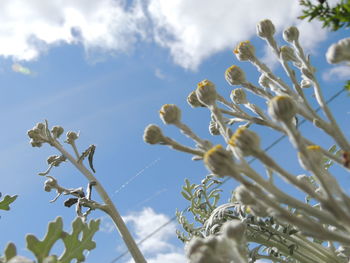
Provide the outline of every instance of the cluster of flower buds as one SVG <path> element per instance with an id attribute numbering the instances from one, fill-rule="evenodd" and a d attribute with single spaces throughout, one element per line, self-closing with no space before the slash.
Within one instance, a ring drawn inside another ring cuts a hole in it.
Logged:
<path id="1" fill-rule="evenodd" d="M 311 260 L 306 262 L 341 262 L 331 244 L 328 249 L 321 246 L 311 252 L 310 247 L 315 248 L 308 237 L 319 238 L 331 242 L 338 242 L 343 245 L 350 246 L 350 199 L 337 183 L 335 179 L 324 167 L 325 156 L 332 163 L 337 163 L 344 166 L 344 158 L 326 150 L 301 134 L 297 120 L 301 118 L 312 123 L 331 137 L 345 157 L 350 151 L 350 144 L 338 126 L 325 101 L 315 75 L 315 68 L 311 65 L 310 60 L 305 54 L 299 42 L 299 30 L 293 26 L 283 31 L 283 38 L 289 45 L 279 46 L 274 37 L 276 30 L 271 20 L 262 20 L 257 27 L 257 35 L 266 41 L 285 71 L 291 82 L 287 82 L 275 75 L 271 69 L 255 56 L 255 47 L 248 41 L 241 42 L 234 50 L 238 60 L 251 62 L 261 74 L 257 85 L 247 80 L 246 75 L 240 67 L 234 65 L 225 70 L 225 78 L 229 85 L 238 87 L 232 90 L 230 94 L 231 102 L 218 94 L 214 83 L 208 80 L 201 81 L 195 90 L 186 98 L 191 107 L 207 107 L 211 113 L 209 129 L 211 135 L 222 135 L 225 145 L 215 145 L 201 139 L 181 123 L 181 110 L 173 104 L 165 104 L 160 111 L 160 118 L 166 124 L 172 124 L 178 127 L 182 132 L 196 142 L 196 149 L 181 145 L 163 135 L 161 129 L 155 125 L 150 125 L 145 129 L 144 140 L 151 144 L 166 144 L 177 150 L 197 155 L 194 160 L 202 159 L 206 168 L 213 174 L 219 177 L 229 176 L 243 184 L 235 190 L 235 201 L 243 207 L 244 212 L 261 218 L 272 217 L 280 224 L 293 225 L 292 235 L 299 231 L 302 242 L 290 243 L 287 250 L 275 242 L 274 246 L 278 246 L 283 256 L 280 262 L 302 262 L 301 254 L 306 252 Z M 298 157 L 302 167 L 311 175 L 296 176 L 290 173 L 260 148 L 260 137 L 255 131 L 257 125 L 262 125 L 288 136 L 293 147 L 300 153 Z M 188 257 L 191 262 L 248 262 L 227 255 L 228 251 L 236 251 L 232 241 L 233 231 L 222 228 L 220 233 L 207 239 L 193 239 L 188 246 Z M 339 41 L 328 50 L 327 58 L 331 64 L 350 60 L 350 38 Z M 275 175 L 305 193 L 308 199 L 312 199 L 322 210 L 311 205 L 309 201 L 305 203 L 281 190 L 274 182 Z M 269 181 L 259 174 L 245 158 L 251 156 L 265 166 Z M 304 93 L 304 88 L 313 87 L 314 96 L 324 114 L 319 114 L 308 100 L 310 95 Z M 258 102 L 252 103 L 246 94 L 245 89 L 266 101 L 267 109 L 261 109 Z M 261 245 L 266 246 L 273 234 L 269 238 Z M 296 252 L 293 256 L 295 246 L 303 253 Z M 239 255 L 246 255 L 241 249 Z M 278 258 L 279 252 L 273 253 Z M 345 167 L 350 166 L 347 160 Z M 233 127 L 239 122 L 239 127 Z M 232 249 L 227 249 L 227 243 Z M 336 231 L 330 230 L 341 227 Z M 274 252 L 272 244 L 270 250 Z M 290 233 L 287 229 L 284 233 Z"/>
<path id="2" fill-rule="evenodd" d="M 45 143 L 49 141 L 49 134 L 48 134 L 46 125 L 43 123 L 37 123 L 32 129 L 27 132 L 27 133 L 31 140 L 30 141 L 31 145 L 34 147 L 41 147 L 43 143 Z"/>

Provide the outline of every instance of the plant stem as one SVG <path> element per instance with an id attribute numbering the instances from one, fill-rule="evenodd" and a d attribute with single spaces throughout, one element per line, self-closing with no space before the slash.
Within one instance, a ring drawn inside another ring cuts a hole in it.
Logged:
<path id="1" fill-rule="evenodd" d="M 78 163 L 76 159 L 72 155 L 66 151 L 58 141 L 54 140 L 50 143 L 63 154 L 82 174 L 86 177 L 89 182 L 95 181 L 96 185 L 94 186 L 102 199 L 106 203 L 106 208 L 105 212 L 111 217 L 125 243 L 135 262 L 136 263 L 145 263 L 147 262 L 138 247 L 135 241 L 131 235 L 126 225 L 115 206 L 105 190 L 95 177 L 82 163 Z"/>

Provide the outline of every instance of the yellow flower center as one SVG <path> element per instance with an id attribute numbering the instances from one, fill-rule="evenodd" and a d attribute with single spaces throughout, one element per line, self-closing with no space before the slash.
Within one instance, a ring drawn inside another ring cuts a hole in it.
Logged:
<path id="1" fill-rule="evenodd" d="M 241 135 L 246 129 L 246 127 L 239 127 L 236 131 L 231 137 L 229 141 L 229 144 L 232 146 L 236 146 L 236 142 L 237 138 L 241 136 Z"/>

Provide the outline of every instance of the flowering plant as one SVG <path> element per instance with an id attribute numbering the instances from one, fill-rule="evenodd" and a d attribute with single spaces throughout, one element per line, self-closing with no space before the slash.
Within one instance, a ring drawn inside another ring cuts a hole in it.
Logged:
<path id="1" fill-rule="evenodd" d="M 145 129 L 144 139 L 147 143 L 167 145 L 172 148 L 193 155 L 193 160 L 203 160 L 204 164 L 211 174 L 198 185 L 186 181 L 182 194 L 191 204 L 189 208 L 200 226 L 196 227 L 186 219 L 182 213 L 178 211 L 178 218 L 187 234 L 179 233 L 179 237 L 187 243 L 187 255 L 191 263 L 218 262 L 253 262 L 257 259 L 268 259 L 274 262 L 348 262 L 350 255 L 350 199 L 331 172 L 329 168 L 333 162 L 348 171 L 350 162 L 350 144 L 335 120 L 323 96 L 315 71 L 299 42 L 299 30 L 295 27 L 290 27 L 283 32 L 283 38 L 289 45 L 279 46 L 274 38 L 275 28 L 271 20 L 264 20 L 257 25 L 257 35 L 265 40 L 277 58 L 290 80 L 289 84 L 274 74 L 272 70 L 256 56 L 254 46 L 248 41 L 242 42 L 233 50 L 239 61 L 247 61 L 254 65 L 260 74 L 259 85 L 255 85 L 246 79 L 244 71 L 236 65 L 229 67 L 225 73 L 226 81 L 233 86 L 241 86 L 231 91 L 230 102 L 218 93 L 215 84 L 208 80 L 201 81 L 195 90 L 188 96 L 187 101 L 193 108 L 206 107 L 210 112 L 209 132 L 214 136 L 219 135 L 223 136 L 223 145 L 217 145 L 196 135 L 181 119 L 181 110 L 175 105 L 165 104 L 160 111 L 160 117 L 165 124 L 175 125 L 185 135 L 195 142 L 194 148 L 184 145 L 164 135 L 159 127 L 152 124 Z M 288 137 L 306 174 L 296 175 L 287 171 L 262 149 L 260 136 L 254 131 L 256 126 L 264 126 Z M 310 122 L 334 141 L 335 146 L 328 150 L 303 135 L 298 128 L 300 118 Z M 221 182 L 214 178 L 230 177 L 239 183 L 229 203 L 218 206 L 219 190 L 212 187 Z M 350 39 L 345 39 L 330 47 L 327 53 L 327 58 L 330 63 L 349 61 L 349 47 Z M 306 202 L 282 190 L 275 181 L 276 175 L 306 195 Z M 267 110 L 249 101 L 246 91 L 267 101 Z M 248 163 L 250 156 L 259 161 L 265 168 L 267 176 L 262 175 Z M 310 87 L 313 91 L 313 95 L 325 118 L 313 106 L 305 92 Z M 241 124 L 233 131 L 230 126 L 237 123 Z"/>

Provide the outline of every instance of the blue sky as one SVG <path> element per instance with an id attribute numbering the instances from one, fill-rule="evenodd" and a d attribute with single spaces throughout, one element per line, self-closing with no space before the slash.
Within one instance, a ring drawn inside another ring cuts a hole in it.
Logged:
<path id="1" fill-rule="evenodd" d="M 317 23 L 302 22 L 296 18 L 300 13 L 297 1 L 243 0 L 233 2 L 228 0 L 212 1 L 186 0 L 168 1 L 156 0 L 127 2 L 107 0 L 93 1 L 27 1 L 15 0 L 1 5 L 0 13 L 0 121 L 2 125 L 0 132 L 0 173 L 2 194 L 19 194 L 10 212 L 1 212 L 0 227 L 0 250 L 4 248 L 7 242 L 12 241 L 17 244 L 19 255 L 32 256 L 25 249 L 25 233 L 33 233 L 41 239 L 46 231 L 47 223 L 60 215 L 64 217 L 65 229 L 69 230 L 74 216 L 74 209 L 64 208 L 62 198 L 53 204 L 49 203 L 55 194 L 43 192 L 44 178 L 35 175 L 46 169 L 46 157 L 57 153 L 47 145 L 41 148 L 32 148 L 25 133 L 37 123 L 47 119 L 50 125 L 61 125 L 68 131 L 80 131 L 78 146 L 82 152 L 91 144 L 96 144 L 95 163 L 96 175 L 105 186 L 120 212 L 127 220 L 137 239 L 141 239 L 155 228 L 173 217 L 176 208 L 182 209 L 187 205 L 179 193 L 185 177 L 197 184 L 207 173 L 201 162 L 192 162 L 190 156 L 172 151 L 164 147 L 147 145 L 142 141 L 143 129 L 152 122 L 163 127 L 165 134 L 189 145 L 190 141 L 182 137 L 176 128 L 164 126 L 158 117 L 159 108 L 166 103 L 176 104 L 183 110 L 183 120 L 202 137 L 210 138 L 207 128 L 210 114 L 204 109 L 191 109 L 186 102 L 186 98 L 200 80 L 207 78 L 216 83 L 219 92 L 227 97 L 231 89 L 224 79 L 224 72 L 231 64 L 237 64 L 246 70 L 249 79 L 256 83 L 258 75 L 250 64 L 238 62 L 232 53 L 232 49 L 239 41 L 250 39 L 256 46 L 257 52 L 276 72 L 280 71 L 265 48 L 264 42 L 254 36 L 256 22 L 269 17 L 276 25 L 278 39 L 282 45 L 281 30 L 291 25 L 299 25 L 302 41 L 317 67 L 326 98 L 338 91 L 350 74 L 346 67 L 326 64 L 324 54 L 329 45 L 348 35 L 349 31 L 327 32 Z M 176 240 L 174 232 L 176 224 L 171 224 L 141 247 L 150 262 L 184 262 L 182 244 Z M 87 256 L 87 263 L 109 262 L 121 254 L 125 248 L 117 232 L 110 229 L 110 221 L 97 211 L 90 218 L 102 218 L 102 230 L 95 237 L 98 247 Z M 52 170 L 52 174 L 66 187 L 85 187 L 87 182 L 68 162 Z M 349 130 L 348 98 L 343 92 L 331 105 L 343 129 Z M 296 174 L 302 171 L 287 150 L 287 143 L 282 143 L 270 152 Z M 275 137 L 266 130 L 261 130 L 263 147 L 269 145 Z M 305 132 L 312 136 L 314 131 L 311 126 L 305 125 Z M 327 146 L 332 143 L 320 137 L 315 138 Z M 234 182 L 229 182 L 224 186 L 228 191 L 233 188 Z M 130 258 L 126 257 L 117 262 L 127 262 Z M 132 177 L 136 178 L 122 188 Z"/>

